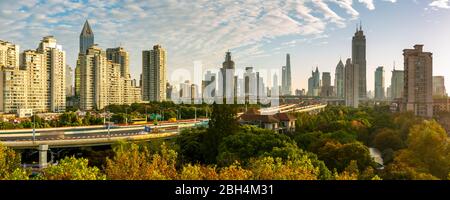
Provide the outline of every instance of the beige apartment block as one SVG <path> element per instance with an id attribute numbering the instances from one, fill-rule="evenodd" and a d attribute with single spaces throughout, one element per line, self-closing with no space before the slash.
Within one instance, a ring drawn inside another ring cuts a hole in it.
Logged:
<path id="1" fill-rule="evenodd" d="M 141 102 L 141 89 L 135 87 L 128 75 L 126 77 L 122 77 L 122 66 L 120 62 L 114 59 L 110 60 L 107 52 L 95 45 L 94 45 L 87 49 L 86 54 L 79 54 L 80 78 L 80 106 L 82 110 L 101 110 L 110 105 L 117 105 L 137 103 Z M 128 63 L 126 63 L 126 68 L 128 68 Z"/>
<path id="2" fill-rule="evenodd" d="M 159 45 L 155 45 L 152 50 L 143 51 L 143 62 L 142 67 L 143 65 L 142 82 L 142 99 L 145 101 L 156 101 L 160 102 L 166 100 L 166 87 L 167 79 L 166 75 L 167 71 L 166 62 L 166 51 Z"/>
<path id="3" fill-rule="evenodd" d="M 44 54 L 46 60 L 47 70 L 49 75 L 47 80 L 48 84 L 47 86 L 48 90 L 48 99 L 50 106 L 50 111 L 55 112 L 60 112 L 65 110 L 66 104 L 66 83 L 65 78 L 66 74 L 65 72 L 66 68 L 65 55 L 65 51 L 62 50 L 62 46 L 57 44 L 56 39 L 52 36 L 48 36 L 43 38 L 37 50 L 40 53 Z"/>
<path id="4" fill-rule="evenodd" d="M 35 50 L 28 50 L 22 53 L 22 68 L 28 74 L 28 78 L 25 84 L 28 84 L 29 91 L 27 95 L 28 103 L 27 108 L 31 109 L 35 112 L 45 112 L 49 111 L 50 106 L 49 95 L 48 96 L 49 85 L 47 80 L 49 80 L 48 68 L 46 58 L 44 54 L 39 53 Z"/>

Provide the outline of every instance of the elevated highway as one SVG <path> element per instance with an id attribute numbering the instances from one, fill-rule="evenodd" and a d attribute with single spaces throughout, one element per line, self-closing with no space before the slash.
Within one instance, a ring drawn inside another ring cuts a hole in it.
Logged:
<path id="1" fill-rule="evenodd" d="M 145 125 L 135 125 L 110 127 L 109 129 L 105 126 L 72 127 L 43 129 L 36 129 L 34 136 L 33 138 L 33 129 L 15 130 L 4 130 L 0 131 L 0 143 L 6 146 L 16 149 L 34 149 L 42 145 L 47 145 L 52 148 L 61 148 L 87 146 L 96 146 L 109 145 L 119 141 L 146 141 L 156 139 L 160 139 L 169 138 L 177 136 L 181 129 L 187 128 L 195 126 L 203 121 L 190 121 L 178 123 L 167 123 L 160 125 L 146 125 L 153 130 L 159 130 L 156 132 L 145 132 Z"/>

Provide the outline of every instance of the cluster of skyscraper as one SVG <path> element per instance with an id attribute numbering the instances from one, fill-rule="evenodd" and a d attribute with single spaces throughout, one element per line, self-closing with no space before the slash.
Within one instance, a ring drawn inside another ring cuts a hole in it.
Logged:
<path id="1" fill-rule="evenodd" d="M 247 67 L 242 78 L 237 77 L 234 61 L 228 51 L 218 75 L 208 70 L 200 86 L 188 81 L 181 83 L 179 91 L 167 82 L 166 52 L 160 45 L 156 45 L 150 50 L 142 51 L 142 71 L 140 83 L 131 78 L 129 70 L 129 53 L 120 47 L 103 50 L 94 43 L 94 34 L 87 20 L 80 35 L 80 46 L 75 75 L 75 87 L 72 86 L 73 70 L 66 64 L 65 53 L 53 36 L 44 37 L 37 48 L 20 53 L 19 46 L 5 41 L 0 41 L 0 112 L 9 113 L 53 112 L 65 111 L 66 106 L 66 97 L 74 96 L 75 102 L 70 102 L 85 110 L 100 110 L 111 104 L 129 104 L 143 102 L 168 100 L 171 96 L 192 102 L 196 99 L 202 102 L 206 94 L 214 98 L 230 99 L 234 102 L 234 97 L 245 97 L 245 102 L 256 103 L 263 97 L 272 96 L 276 97 L 292 95 L 292 85 L 290 55 L 286 54 L 286 65 L 281 67 L 281 87 L 279 83 L 277 73 L 273 74 L 272 88 L 266 87 L 262 75 L 251 67 Z M 374 100 L 383 101 L 387 100 L 397 103 L 400 110 L 412 111 L 421 116 L 431 117 L 433 113 L 433 97 L 447 97 L 443 76 L 432 77 L 432 53 L 423 52 L 423 45 L 415 45 L 413 49 L 403 50 L 404 62 L 404 71 L 393 69 L 390 87 L 385 88 L 384 66 L 378 67 L 375 72 Z M 352 39 L 352 57 L 338 63 L 336 67 L 334 85 L 333 87 L 330 72 L 323 72 L 321 81 L 318 66 L 308 81 L 308 90 L 306 95 L 342 99 L 347 106 L 358 107 L 360 102 L 368 99 L 366 72 L 366 38 L 360 24 Z M 296 90 L 296 95 L 303 96 L 306 92 L 302 90 Z"/>
<path id="2" fill-rule="evenodd" d="M 361 25 L 356 30 L 352 40 L 352 58 L 348 58 L 345 63 L 345 66 L 341 59 L 336 68 L 334 86 L 331 85 L 331 74 L 325 71 L 322 75 L 322 82 L 320 79 L 320 73 L 318 67 L 313 71 L 311 76 L 308 81 L 308 96 L 335 97 L 345 99 L 345 103 L 347 106 L 358 107 L 360 100 L 367 99 L 366 62 L 366 38 Z"/>
<path id="3" fill-rule="evenodd" d="M 79 102 L 80 109 L 85 110 L 98 110 L 102 109 L 106 106 L 114 104 L 120 105 L 125 104 L 129 104 L 141 102 L 141 89 L 136 85 L 136 81 L 131 79 L 129 72 L 129 55 L 122 47 L 110 48 L 105 51 L 98 47 L 94 42 L 94 34 L 87 20 L 80 35 L 80 51 L 78 57 L 75 76 L 75 94 Z"/>
<path id="4" fill-rule="evenodd" d="M 34 112 L 60 112 L 66 110 L 66 97 L 75 96 L 70 100 L 70 105 L 76 105 L 83 110 L 99 110 L 108 105 L 115 104 L 119 105 L 137 103 L 144 101 L 164 101 L 166 97 L 166 57 L 165 50 L 159 45 L 155 45 L 152 51 L 143 51 L 143 72 L 139 86 L 136 80 L 132 79 L 129 72 L 129 54 L 124 48 L 120 47 L 103 50 L 94 43 L 94 34 L 87 20 L 80 35 L 80 47 L 75 72 L 66 64 L 65 52 L 53 36 L 44 37 L 36 50 L 27 50 L 20 53 L 19 46 L 5 41 L 0 41 L 0 112 L 30 115 Z M 75 87 L 73 87 L 73 76 L 75 76 Z"/>
<path id="5" fill-rule="evenodd" d="M 384 83 L 385 82 L 383 66 L 378 67 L 375 72 L 375 77 L 374 100 L 390 100 L 396 102 L 400 110 L 405 111 L 412 111 L 417 115 L 427 117 L 433 117 L 433 95 L 446 96 L 443 77 L 432 77 L 432 53 L 427 52 L 423 52 L 423 45 L 415 45 L 413 49 L 405 49 L 403 54 L 404 56 L 404 71 L 394 69 L 392 73 L 391 86 L 386 89 Z M 352 58 L 346 59 L 345 66 L 341 59 L 336 67 L 335 82 L 335 87 L 330 86 L 330 77 L 329 73 L 323 73 L 323 79 L 321 83 L 320 79 L 320 74 L 318 68 L 313 72 L 311 77 L 308 81 L 308 96 L 335 97 L 344 99 L 347 106 L 358 107 L 360 102 L 368 99 L 366 75 L 366 38 L 360 25 L 353 37 L 352 42 Z"/>

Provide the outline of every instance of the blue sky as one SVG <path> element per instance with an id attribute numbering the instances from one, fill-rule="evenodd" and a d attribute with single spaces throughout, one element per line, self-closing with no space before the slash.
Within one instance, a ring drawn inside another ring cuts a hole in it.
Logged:
<path id="1" fill-rule="evenodd" d="M 89 19 L 95 35 L 95 41 L 104 49 L 121 45 L 130 52 L 130 69 L 133 78 L 138 79 L 141 72 L 141 51 L 152 48 L 153 44 L 160 44 L 167 49 L 169 73 L 180 68 L 192 68 L 194 61 L 201 61 L 208 68 L 217 68 L 223 61 L 225 51 L 231 50 L 236 65 L 241 68 L 252 66 L 256 69 L 269 69 L 281 67 L 284 63 L 286 52 L 291 54 L 294 88 L 307 88 L 307 80 L 313 67 L 318 66 L 320 71 L 333 72 L 341 56 L 344 61 L 351 54 L 351 38 L 354 33 L 356 24 L 362 21 L 367 40 L 368 88 L 373 91 L 373 78 L 376 67 L 385 66 L 387 87 L 390 83 L 390 72 L 395 61 L 399 69 L 403 68 L 402 49 L 412 48 L 414 44 L 425 44 L 424 50 L 434 52 L 434 75 L 442 75 L 450 79 L 450 11 L 449 0 L 300 0 L 270 1 L 258 0 L 208 1 L 168 0 L 164 1 L 150 0 L 21 0 L 0 0 L 0 40 L 6 40 L 20 45 L 22 50 L 36 48 L 41 38 L 47 35 L 54 35 L 67 53 L 67 63 L 74 68 L 78 51 L 78 39 L 84 20 Z M 447 88 L 450 88 L 450 80 L 446 80 Z"/>

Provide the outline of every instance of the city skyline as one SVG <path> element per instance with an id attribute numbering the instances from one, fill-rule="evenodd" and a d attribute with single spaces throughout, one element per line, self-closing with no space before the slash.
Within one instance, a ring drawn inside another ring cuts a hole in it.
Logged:
<path id="1" fill-rule="evenodd" d="M 190 16 L 182 7 L 190 4 L 174 5 L 169 1 L 149 4 L 132 2 L 123 5 L 119 2 L 109 4 L 103 1 L 96 5 L 85 1 L 72 2 L 54 1 L 50 2 L 38 1 L 27 1 L 1 7 L 6 9 L 0 11 L 0 21 L 5 24 L 9 24 L 15 28 L 0 31 L 1 39 L 20 45 L 22 50 L 35 48 L 34 42 L 47 35 L 54 35 L 67 52 L 67 62 L 74 70 L 79 47 L 77 38 L 85 20 L 89 19 L 96 36 L 96 42 L 103 49 L 122 46 L 130 53 L 130 71 L 132 78 L 138 80 L 142 67 L 140 55 L 142 50 L 149 49 L 155 44 L 161 44 L 166 47 L 168 54 L 168 72 L 181 68 L 191 68 L 195 60 L 203 60 L 203 65 L 217 70 L 222 61 L 223 52 L 229 50 L 233 53 L 237 68 L 254 67 L 256 71 L 263 68 L 280 68 L 285 65 L 285 56 L 288 52 L 291 56 L 292 76 L 299 78 L 292 82 L 292 90 L 307 88 L 307 82 L 310 70 L 318 65 L 320 70 L 334 74 L 334 68 L 340 57 L 344 58 L 351 57 L 351 45 L 349 41 L 354 33 L 355 25 L 361 21 L 367 38 L 367 90 L 373 90 L 374 77 L 370 75 L 379 66 L 385 66 L 385 71 L 391 71 L 393 60 L 397 63 L 396 69 L 403 69 L 402 51 L 404 47 L 420 44 L 425 44 L 434 55 L 434 75 L 449 77 L 450 73 L 446 68 L 450 63 L 444 53 L 449 51 L 450 41 L 446 39 L 446 35 L 450 34 L 450 30 L 441 27 L 450 12 L 445 1 L 422 1 L 418 2 L 386 1 L 379 0 L 348 3 L 328 1 L 306 1 L 302 3 L 266 3 L 253 9 L 250 3 L 245 2 L 240 8 L 229 2 L 219 3 L 205 3 L 203 10 L 211 7 L 206 14 L 218 13 L 220 7 L 227 6 L 230 15 L 221 14 L 222 20 L 214 19 L 213 27 L 207 26 L 208 19 L 203 16 Z M 187 15 L 190 22 L 179 29 L 171 29 L 184 20 L 170 21 L 176 8 L 180 16 Z M 251 13 L 261 15 L 258 17 L 246 16 L 246 22 L 236 22 L 239 10 L 246 10 Z M 159 17 L 162 24 L 167 23 L 167 28 L 148 28 L 159 21 L 144 23 L 152 17 Z M 253 27 L 258 34 L 248 35 L 244 26 L 256 22 Z M 117 12 L 123 10 L 136 10 L 135 15 L 121 17 Z M 37 12 L 50 6 L 54 6 L 61 9 L 54 9 L 50 12 Z M 217 29 L 217 32 L 212 32 L 207 36 L 199 33 L 199 29 L 203 31 Z M 147 9 L 156 11 L 154 16 L 148 14 L 140 16 Z M 416 16 L 415 23 L 405 23 L 407 18 Z M 223 30 L 235 30 L 236 34 L 224 34 Z M 268 12 L 261 11 L 262 6 L 268 6 Z M 193 5 L 194 11 L 203 9 Z M 293 11 L 296 16 L 289 15 L 287 11 Z M 433 33 L 435 37 L 427 37 L 427 33 Z M 385 18 L 391 18 L 396 15 L 392 20 L 378 20 Z M 280 23 L 267 23 L 278 19 Z M 390 73 L 386 73 L 386 79 L 390 80 Z M 192 29 L 194 25 L 206 26 Z M 297 9 L 292 10 L 289 6 L 295 5 Z M 207 42 L 211 37 L 219 39 Z M 1 6 L 9 1 L 1 1 Z M 183 28 L 191 28 L 189 32 Z M 279 31 L 271 30 L 278 27 Z M 324 55 L 324 49 L 329 50 Z M 408 24 L 414 25 L 412 29 Z M 448 88 L 450 83 L 445 83 Z"/>

